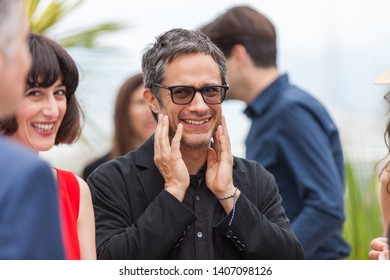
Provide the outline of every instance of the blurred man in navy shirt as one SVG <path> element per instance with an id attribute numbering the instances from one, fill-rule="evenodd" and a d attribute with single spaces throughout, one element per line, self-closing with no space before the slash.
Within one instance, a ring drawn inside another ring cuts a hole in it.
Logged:
<path id="1" fill-rule="evenodd" d="M 239 6 L 230 9 L 213 21 L 201 29 L 224 53 L 227 59 L 230 90 L 227 98 L 241 100 L 247 103 L 245 113 L 252 121 L 249 133 L 246 140 L 246 157 L 259 162 L 274 175 L 283 199 L 283 205 L 290 220 L 293 230 L 304 249 L 306 258 L 311 259 L 343 259 L 349 255 L 350 249 L 341 236 L 342 226 L 345 218 L 343 197 L 344 175 L 343 155 L 337 128 L 324 107 L 313 97 L 299 88 L 290 84 L 287 74 L 281 74 L 276 67 L 276 34 L 273 24 L 263 15 L 248 6 Z"/>

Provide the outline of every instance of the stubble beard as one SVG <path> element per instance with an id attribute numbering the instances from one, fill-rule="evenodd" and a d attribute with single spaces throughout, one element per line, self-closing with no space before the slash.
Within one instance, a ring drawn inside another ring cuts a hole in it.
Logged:
<path id="1" fill-rule="evenodd" d="M 183 135 L 181 141 L 180 146 L 181 144 L 181 148 L 192 149 L 202 149 L 209 148 L 210 146 L 211 141 L 212 137 L 216 131 L 218 127 L 214 127 L 212 132 L 211 135 L 199 134 L 195 134 Z M 170 130 L 170 139 L 172 139 L 176 132 L 177 131 L 174 131 Z"/>

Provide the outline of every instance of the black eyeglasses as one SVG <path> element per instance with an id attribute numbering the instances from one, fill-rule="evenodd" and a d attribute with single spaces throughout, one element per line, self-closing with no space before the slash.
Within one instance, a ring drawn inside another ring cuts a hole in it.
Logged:
<path id="1" fill-rule="evenodd" d="M 211 105 L 221 104 L 224 100 L 226 96 L 226 92 L 230 87 L 227 85 L 211 85 L 198 88 L 191 86 L 184 86 L 180 85 L 176 86 L 167 86 L 159 84 L 152 84 L 154 86 L 166 89 L 170 91 L 171 95 L 172 102 L 178 105 L 185 105 L 190 104 L 193 100 L 195 96 L 196 92 L 200 92 L 205 103 Z"/>

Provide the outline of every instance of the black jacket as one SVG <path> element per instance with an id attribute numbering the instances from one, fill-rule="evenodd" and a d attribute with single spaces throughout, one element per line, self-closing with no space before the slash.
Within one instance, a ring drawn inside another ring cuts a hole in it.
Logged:
<path id="1" fill-rule="evenodd" d="M 93 161 L 87 165 L 85 167 L 83 171 L 82 176 L 84 180 L 87 180 L 88 176 L 98 167 L 102 164 L 110 160 L 110 153 L 112 152 L 110 152 L 98 158 Z"/>
<path id="2" fill-rule="evenodd" d="M 175 259 L 175 248 L 180 245 L 180 240 L 185 233 L 188 226 L 192 224 L 196 218 L 193 212 L 173 196 L 164 190 L 164 180 L 153 161 L 154 153 L 154 136 L 136 150 L 126 155 L 105 163 L 96 169 L 87 180 L 92 192 L 96 222 L 96 235 L 98 259 Z M 220 205 L 214 215 L 214 249 L 217 259 L 303 259 L 304 255 L 301 246 L 290 228 L 289 221 L 282 207 L 282 202 L 274 177 L 256 162 L 234 157 L 233 174 L 234 185 L 242 192 L 236 203 L 236 211 L 232 226 L 228 225 L 229 217 Z"/>

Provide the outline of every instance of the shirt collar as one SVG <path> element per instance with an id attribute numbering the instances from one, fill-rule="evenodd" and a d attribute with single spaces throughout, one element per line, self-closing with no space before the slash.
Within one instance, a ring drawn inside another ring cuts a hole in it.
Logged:
<path id="1" fill-rule="evenodd" d="M 249 118 L 253 118 L 261 115 L 271 106 L 273 102 L 279 98 L 282 93 L 281 89 L 285 87 L 289 82 L 287 73 L 280 76 L 266 88 L 261 92 L 257 96 L 252 103 L 247 106 L 244 112 Z"/>

